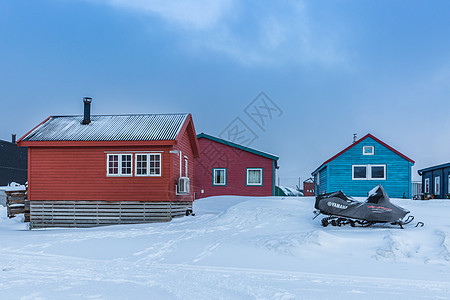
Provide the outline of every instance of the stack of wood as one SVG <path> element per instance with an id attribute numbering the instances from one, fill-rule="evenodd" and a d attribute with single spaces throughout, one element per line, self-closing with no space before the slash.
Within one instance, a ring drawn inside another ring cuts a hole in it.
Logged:
<path id="1" fill-rule="evenodd" d="M 12 218 L 19 214 L 24 214 L 25 218 L 25 222 L 29 222 L 30 220 L 30 207 L 29 202 L 27 199 L 27 192 L 24 190 L 20 191 L 6 191 L 7 198 L 6 201 L 7 213 L 9 218 Z"/>

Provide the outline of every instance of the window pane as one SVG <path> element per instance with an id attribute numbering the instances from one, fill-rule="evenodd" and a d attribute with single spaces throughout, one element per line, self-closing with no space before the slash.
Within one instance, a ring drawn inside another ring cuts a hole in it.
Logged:
<path id="1" fill-rule="evenodd" d="M 217 169 L 215 170 L 214 171 L 214 184 L 221 185 L 225 185 L 225 170 L 221 169 Z"/>
<path id="2" fill-rule="evenodd" d="M 136 155 L 136 174 L 139 175 L 147 175 L 147 155 Z"/>
<path id="3" fill-rule="evenodd" d="M 119 168 L 118 169 L 118 164 L 119 156 L 117 155 L 109 155 L 108 158 L 108 174 L 118 174 Z"/>
<path id="4" fill-rule="evenodd" d="M 131 165 L 132 161 L 132 156 L 130 155 L 122 155 L 122 165 L 121 172 L 122 170 L 122 175 L 127 175 L 131 174 L 132 169 Z"/>
<path id="5" fill-rule="evenodd" d="M 371 146 L 364 146 L 363 149 L 364 154 L 373 154 L 373 152 L 374 148 Z"/>
<path id="6" fill-rule="evenodd" d="M 154 175 L 160 175 L 161 171 L 160 168 L 160 160 L 161 158 L 159 154 L 151 154 L 150 156 L 149 154 L 150 160 L 149 164 L 150 162 L 149 174 Z"/>
<path id="7" fill-rule="evenodd" d="M 370 176 L 374 179 L 384 179 L 385 167 L 383 166 L 372 166 L 371 168 L 372 176 Z"/>
<path id="8" fill-rule="evenodd" d="M 248 184 L 261 184 L 261 170 L 248 170 L 248 176 L 247 181 L 248 179 Z"/>
<path id="9" fill-rule="evenodd" d="M 364 166 L 354 166 L 354 178 L 363 179 L 367 178 L 366 177 L 366 167 Z"/>
<path id="10" fill-rule="evenodd" d="M 435 177 L 435 194 L 438 195 L 440 194 L 440 176 L 436 176 L 438 177 Z"/>

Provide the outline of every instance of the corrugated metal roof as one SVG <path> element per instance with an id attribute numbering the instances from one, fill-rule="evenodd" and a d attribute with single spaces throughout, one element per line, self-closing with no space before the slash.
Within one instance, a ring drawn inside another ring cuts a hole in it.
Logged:
<path id="1" fill-rule="evenodd" d="M 24 141 L 132 141 L 165 140 L 175 140 L 188 114 L 144 114 L 140 115 L 92 115 L 90 124 L 85 125 L 81 124 L 84 116 L 54 116 L 33 130 L 22 139 Z"/>

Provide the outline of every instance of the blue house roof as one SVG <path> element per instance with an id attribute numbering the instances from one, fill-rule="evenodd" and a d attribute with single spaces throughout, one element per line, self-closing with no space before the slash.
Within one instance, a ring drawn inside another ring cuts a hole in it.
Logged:
<path id="1" fill-rule="evenodd" d="M 418 174 L 421 175 L 425 172 L 431 171 L 439 169 L 447 168 L 450 167 L 450 163 L 446 163 L 444 164 L 438 165 L 426 168 L 419 170 L 418 169 Z"/>

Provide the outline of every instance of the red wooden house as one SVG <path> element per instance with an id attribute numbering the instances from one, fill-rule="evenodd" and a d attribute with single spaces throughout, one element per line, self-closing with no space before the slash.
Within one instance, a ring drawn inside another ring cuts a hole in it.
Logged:
<path id="1" fill-rule="evenodd" d="M 18 146 L 28 146 L 28 198 L 30 202 L 30 228 L 57 226 L 87 227 L 112 224 L 166 221 L 174 217 L 183 215 L 192 210 L 193 194 L 190 189 L 194 180 L 194 158 L 198 157 L 198 144 L 191 114 L 94 115 L 90 115 L 91 98 L 85 98 L 85 107 L 84 116 L 50 116 L 18 141 Z"/>
<path id="2" fill-rule="evenodd" d="M 314 187 L 314 182 L 313 178 L 309 178 L 303 182 L 303 195 L 306 196 L 315 196 Z"/>
<path id="3" fill-rule="evenodd" d="M 274 155 L 247 147 L 209 135 L 202 133 L 197 135 L 200 151 L 200 156 L 195 159 L 195 188 L 196 198 L 200 198 L 212 196 L 223 195 L 260 196 L 269 196 L 274 195 L 275 183 L 275 172 L 277 168 L 277 163 L 278 157 Z"/>

